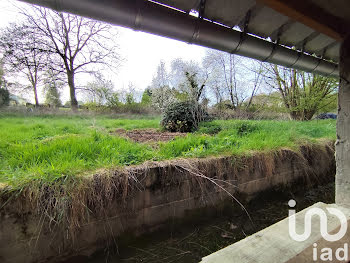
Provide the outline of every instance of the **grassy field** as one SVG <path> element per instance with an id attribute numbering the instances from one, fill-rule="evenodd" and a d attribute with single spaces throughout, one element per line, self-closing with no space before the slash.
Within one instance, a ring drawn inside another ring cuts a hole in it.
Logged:
<path id="1" fill-rule="evenodd" d="M 236 120 L 222 121 L 218 120 L 202 124 L 198 132 L 166 142 L 152 143 L 137 143 L 125 138 L 117 136 L 113 131 L 121 128 L 126 130 L 152 128 L 160 129 L 159 118 L 147 119 L 114 119 L 110 117 L 50 116 L 37 116 L 29 117 L 2 115 L 0 119 L 0 182 L 10 185 L 14 188 L 19 188 L 32 182 L 53 182 L 60 178 L 65 178 L 91 172 L 99 168 L 109 168 L 128 165 L 139 164 L 148 160 L 163 160 L 181 157 L 201 157 L 217 155 L 244 154 L 254 151 L 264 151 L 287 147 L 292 148 L 306 142 L 315 142 L 320 138 L 336 139 L 335 129 L 336 122 L 332 120 L 312 121 L 308 122 L 282 121 L 240 121 Z"/>

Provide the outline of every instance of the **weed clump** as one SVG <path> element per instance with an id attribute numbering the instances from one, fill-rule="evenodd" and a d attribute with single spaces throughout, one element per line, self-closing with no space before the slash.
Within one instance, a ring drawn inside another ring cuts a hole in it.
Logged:
<path id="1" fill-rule="evenodd" d="M 202 124 L 199 129 L 199 133 L 207 134 L 210 135 L 214 135 L 218 133 L 222 130 L 222 127 L 218 124 L 214 122 L 206 122 Z"/>
<path id="2" fill-rule="evenodd" d="M 256 125 L 250 123 L 244 122 L 243 123 L 239 123 L 237 126 L 237 135 L 242 136 L 248 135 L 249 134 L 259 129 L 260 128 Z"/>

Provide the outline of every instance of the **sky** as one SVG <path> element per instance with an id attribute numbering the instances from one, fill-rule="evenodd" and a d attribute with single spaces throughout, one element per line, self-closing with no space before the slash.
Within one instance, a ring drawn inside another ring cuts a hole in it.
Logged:
<path id="1" fill-rule="evenodd" d="M 191 60 L 200 61 L 204 55 L 206 48 L 166 38 L 121 27 L 118 27 L 120 32 L 118 40 L 120 49 L 119 52 L 125 60 L 121 68 L 117 71 L 116 75 L 108 76 L 113 82 L 117 90 L 126 89 L 130 82 L 134 84 L 136 90 L 140 91 L 145 89 L 150 84 L 155 73 L 160 60 L 164 60 L 168 67 L 170 66 L 170 61 L 176 58 L 182 58 L 186 60 Z M 0 27 L 5 27 L 8 23 L 18 21 L 18 16 L 14 4 L 22 6 L 27 4 L 12 0 L 0 0 Z M 64 101 L 68 99 L 68 94 L 64 91 L 63 96 Z"/>

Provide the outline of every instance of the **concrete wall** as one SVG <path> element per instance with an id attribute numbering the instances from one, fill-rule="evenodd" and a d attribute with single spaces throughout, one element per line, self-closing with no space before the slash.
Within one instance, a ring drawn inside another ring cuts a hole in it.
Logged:
<path id="1" fill-rule="evenodd" d="M 249 157 L 227 157 L 171 161 L 132 167 L 122 171 L 114 171 L 110 176 L 112 181 L 122 182 L 129 186 L 122 191 L 117 187 L 108 189 L 100 187 L 104 180 L 98 173 L 91 178 L 91 185 L 87 192 L 99 193 L 99 200 L 82 199 L 86 207 L 91 210 L 80 224 L 74 228 L 74 236 L 69 234 L 68 228 L 50 222 L 45 214 L 39 215 L 30 209 L 12 210 L 10 205 L 0 213 L 0 262 L 5 263 L 54 262 L 73 255 L 90 254 L 112 242 L 118 242 L 118 238 L 123 234 L 138 235 L 165 225 L 172 219 L 186 219 L 205 210 L 215 211 L 231 198 L 222 188 L 224 188 L 244 203 L 260 192 L 282 185 L 292 186 L 296 182 L 317 182 L 334 174 L 335 167 L 333 142 L 328 142 L 318 146 L 301 147 L 299 153 L 288 150 L 282 150 L 272 153 L 264 153 L 254 154 Z M 239 207 L 237 202 L 233 201 L 228 203 L 235 209 Z M 104 199 L 107 195 L 112 197 L 109 202 Z M 95 209 L 98 204 L 104 208 L 99 210 Z"/>
<path id="2" fill-rule="evenodd" d="M 338 98 L 338 108 L 337 131 L 336 154 L 336 203 L 343 206 L 350 207 L 350 36 L 348 36 L 342 44 L 340 52 L 340 61 L 339 65 L 340 69 L 340 82 Z"/>

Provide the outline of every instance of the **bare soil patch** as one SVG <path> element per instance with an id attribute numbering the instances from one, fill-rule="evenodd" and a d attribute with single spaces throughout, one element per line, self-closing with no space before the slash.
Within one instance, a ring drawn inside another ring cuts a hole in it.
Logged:
<path id="1" fill-rule="evenodd" d="M 169 141 L 175 138 L 176 137 L 182 137 L 186 135 L 188 133 L 170 132 L 163 132 L 156 129 L 136 129 L 128 131 L 123 129 L 116 129 L 115 133 L 123 137 L 129 138 L 130 139 L 136 142 L 154 142 L 165 141 Z"/>

